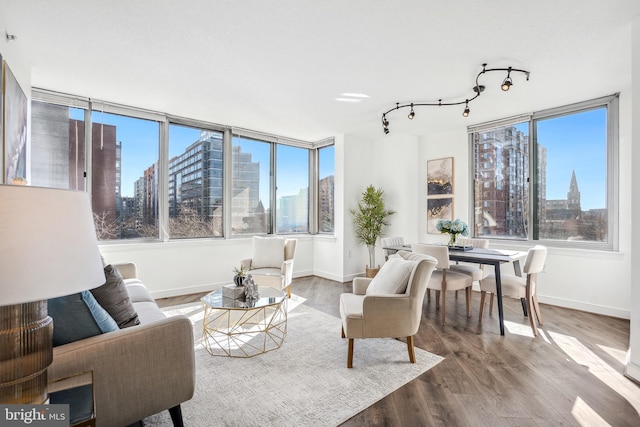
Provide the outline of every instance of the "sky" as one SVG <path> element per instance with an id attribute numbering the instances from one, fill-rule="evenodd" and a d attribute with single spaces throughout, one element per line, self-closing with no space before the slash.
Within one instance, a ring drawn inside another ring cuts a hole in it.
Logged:
<path id="1" fill-rule="evenodd" d="M 116 126 L 116 140 L 122 142 L 121 195 L 132 197 L 134 193 L 134 182 L 141 177 L 146 169 L 157 162 L 159 150 L 159 124 L 153 121 L 93 111 L 92 116 L 93 123 L 103 123 Z M 302 188 L 307 189 L 309 185 L 308 174 L 308 150 L 289 146 L 278 145 L 277 156 L 277 197 L 297 195 Z M 234 145 L 242 145 L 242 152 L 252 152 L 252 161 L 260 163 L 260 197 L 268 207 L 269 193 L 269 163 L 270 153 L 269 144 L 241 138 L 234 138 Z M 169 132 L 169 158 L 182 154 L 187 147 L 200 138 L 200 129 L 171 124 Z M 321 154 L 320 165 L 320 178 L 333 174 L 334 168 L 333 148 L 320 151 L 331 155 Z M 84 120 L 84 110 L 71 108 L 70 118 Z"/>

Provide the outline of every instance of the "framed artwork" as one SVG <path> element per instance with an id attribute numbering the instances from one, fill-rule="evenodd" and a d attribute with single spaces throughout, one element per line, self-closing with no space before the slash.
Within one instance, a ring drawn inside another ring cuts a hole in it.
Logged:
<path id="1" fill-rule="evenodd" d="M 28 105 L 26 96 L 6 62 L 3 62 L 3 93 L 2 112 L 4 119 L 3 129 L 2 129 L 4 153 L 3 152 L 4 164 L 4 171 L 3 175 L 5 184 L 22 184 L 26 183 L 26 165 Z"/>
<path id="2" fill-rule="evenodd" d="M 454 187 L 453 178 L 453 157 L 437 159 L 427 161 L 427 233 L 432 234 L 441 234 L 436 228 L 437 222 L 442 219 L 447 220 L 453 220 L 453 191 Z"/>
<path id="3" fill-rule="evenodd" d="M 427 163 L 427 196 L 449 196 L 453 195 L 453 157 L 448 157 L 448 158 L 429 160 Z"/>
<path id="4" fill-rule="evenodd" d="M 436 225 L 439 220 L 453 220 L 453 197 L 441 197 L 437 198 L 427 198 L 427 233 L 434 234 L 441 234 L 441 232 L 436 229 Z"/>

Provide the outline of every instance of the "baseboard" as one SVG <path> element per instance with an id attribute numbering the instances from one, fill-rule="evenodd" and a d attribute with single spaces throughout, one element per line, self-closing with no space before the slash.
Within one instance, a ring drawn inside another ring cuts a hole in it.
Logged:
<path id="1" fill-rule="evenodd" d="M 570 300 L 546 296 L 538 294 L 538 299 L 540 303 L 548 304 L 566 308 L 568 308 L 598 314 L 625 319 L 630 319 L 630 311 L 616 308 Z"/>
<path id="2" fill-rule="evenodd" d="M 629 361 L 628 360 L 624 371 L 624 375 L 639 384 L 640 384 L 640 366 L 633 363 Z"/>

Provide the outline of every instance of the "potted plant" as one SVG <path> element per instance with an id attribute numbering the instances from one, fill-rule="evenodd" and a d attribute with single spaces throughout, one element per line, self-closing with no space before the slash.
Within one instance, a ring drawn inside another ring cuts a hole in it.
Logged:
<path id="1" fill-rule="evenodd" d="M 369 264 L 366 268 L 366 277 L 374 277 L 379 269 L 379 266 L 375 268 L 375 247 L 378 237 L 383 236 L 383 227 L 389 225 L 387 218 L 395 213 L 395 211 L 386 209 L 383 197 L 383 189 L 376 189 L 373 185 L 369 185 L 362 194 L 362 198 L 358 205 L 357 209 L 350 209 L 350 212 L 353 217 L 355 228 L 356 237 L 359 242 L 367 246 L 369 253 Z"/>
<path id="2" fill-rule="evenodd" d="M 236 286 L 242 286 L 245 279 L 247 275 L 247 271 L 244 265 L 240 265 L 240 267 L 234 267 L 234 282 Z"/>

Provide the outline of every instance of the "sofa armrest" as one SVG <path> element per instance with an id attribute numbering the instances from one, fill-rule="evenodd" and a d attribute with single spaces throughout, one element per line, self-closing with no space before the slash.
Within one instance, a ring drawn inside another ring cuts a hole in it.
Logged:
<path id="1" fill-rule="evenodd" d="M 125 263 L 119 263 L 113 264 L 113 267 L 116 268 L 123 278 L 124 279 L 133 279 L 138 278 L 137 273 L 137 267 L 135 263 L 131 262 Z"/>
<path id="2" fill-rule="evenodd" d="M 358 295 L 363 295 L 366 293 L 366 289 L 367 289 L 373 278 L 357 277 L 353 279 L 353 294 Z"/>
<path id="3" fill-rule="evenodd" d="M 284 282 L 283 286 L 286 287 L 290 285 L 292 281 L 293 275 L 293 265 L 294 259 L 289 259 L 291 260 L 285 260 L 282 265 L 281 268 L 281 275 L 284 276 Z"/>
<path id="4" fill-rule="evenodd" d="M 190 320 L 184 316 L 173 316 L 154 322 L 96 336 L 54 348 L 53 362 L 48 369 L 49 382 L 87 371 L 93 371 L 93 382 L 98 426 L 128 425 L 149 416 L 180 404 L 193 396 L 195 385 L 195 360 L 193 330 Z"/>

